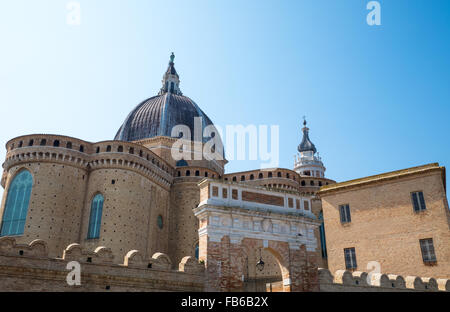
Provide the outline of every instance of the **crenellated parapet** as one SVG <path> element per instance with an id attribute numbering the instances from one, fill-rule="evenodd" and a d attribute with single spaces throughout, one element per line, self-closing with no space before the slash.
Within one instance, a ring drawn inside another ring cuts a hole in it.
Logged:
<path id="1" fill-rule="evenodd" d="M 76 243 L 71 244 L 65 248 L 61 257 L 49 257 L 47 245 L 44 240 L 35 240 L 28 244 L 17 244 L 15 238 L 3 236 L 0 240 L 0 275 L 5 277 L 0 284 L 0 291 L 103 291 L 107 290 L 114 291 L 203 291 L 205 266 L 192 257 L 184 257 L 180 263 L 177 270 L 173 270 L 171 260 L 165 253 L 155 253 L 151 258 L 145 259 L 139 250 L 129 251 L 122 260 L 112 253 L 111 249 L 103 246 L 98 247 L 93 250 L 89 250 Z M 73 268 L 74 261 L 80 265 L 81 285 L 71 287 L 67 282 L 67 275 Z M 42 281 L 39 285 L 35 280 Z"/>
<path id="2" fill-rule="evenodd" d="M 27 163 L 44 162 L 70 165 L 77 168 L 87 170 L 91 170 L 107 168 L 116 168 L 130 170 L 138 173 L 154 181 L 163 187 L 168 189 L 172 183 L 175 172 L 172 166 L 144 146 L 132 142 L 110 141 L 92 143 L 65 136 L 37 134 L 18 137 L 7 142 L 6 146 L 7 152 L 5 161 L 3 165 L 4 170 L 8 171 L 11 167 Z M 2 186 L 5 187 L 5 174 L 2 180 Z"/>
<path id="3" fill-rule="evenodd" d="M 450 291 L 450 279 L 444 279 L 427 278 L 414 276 L 408 276 L 404 277 L 400 275 L 377 273 L 370 273 L 358 271 L 352 272 L 345 270 L 339 270 L 335 272 L 334 277 L 328 269 L 318 268 L 319 277 L 320 291 L 329 292 L 379 292 L 421 291 Z"/>

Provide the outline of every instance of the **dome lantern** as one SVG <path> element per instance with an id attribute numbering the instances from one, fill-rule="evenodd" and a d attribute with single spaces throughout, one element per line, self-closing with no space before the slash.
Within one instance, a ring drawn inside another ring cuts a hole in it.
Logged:
<path id="1" fill-rule="evenodd" d="M 179 76 L 174 66 L 174 60 L 175 56 L 173 52 L 172 52 L 170 57 L 170 61 L 169 62 L 168 67 L 163 77 L 162 82 L 162 87 L 159 93 L 159 95 L 161 95 L 165 93 L 172 93 L 178 95 L 182 95 L 182 93 L 179 87 L 180 79 L 179 81 Z"/>
<path id="2" fill-rule="evenodd" d="M 317 151 L 315 145 L 312 143 L 309 137 L 309 128 L 307 127 L 307 123 L 306 119 L 304 119 L 302 131 L 303 133 L 303 137 L 302 141 L 298 147 L 298 151 L 301 153 L 303 152 L 307 152 L 311 151 L 314 155 Z"/>

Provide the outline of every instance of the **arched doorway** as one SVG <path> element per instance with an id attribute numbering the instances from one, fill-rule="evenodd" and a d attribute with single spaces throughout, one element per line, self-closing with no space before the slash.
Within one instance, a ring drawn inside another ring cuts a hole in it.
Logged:
<path id="1" fill-rule="evenodd" d="M 248 254 L 244 253 L 243 256 L 243 279 L 244 283 L 243 287 L 243 291 L 248 292 L 283 291 L 282 284 L 283 278 L 281 265 L 270 249 L 266 248 L 257 248 L 251 250 Z M 260 260 L 264 263 L 264 268 L 258 268 L 257 265 Z"/>

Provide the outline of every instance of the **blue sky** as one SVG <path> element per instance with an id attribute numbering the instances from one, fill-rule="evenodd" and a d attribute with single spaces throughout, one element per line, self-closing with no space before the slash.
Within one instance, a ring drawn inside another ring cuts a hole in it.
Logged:
<path id="1" fill-rule="evenodd" d="M 176 53 L 175 65 L 181 80 L 181 90 L 201 107 L 216 124 L 280 125 L 280 167 L 293 168 L 293 156 L 300 141 L 302 116 L 306 114 L 311 130 L 310 135 L 324 161 L 329 178 L 341 181 L 433 162 L 446 166 L 450 165 L 449 123 L 450 73 L 450 1 L 390 0 L 381 1 L 381 26 L 368 26 L 366 22 L 368 0 L 238 1 L 205 1 L 79 0 L 81 7 L 81 24 L 77 26 L 66 25 L 68 0 L 0 0 L 0 143 L 2 147 L 10 139 L 20 135 L 36 133 L 51 133 L 67 135 L 90 141 L 111 140 L 128 113 L 141 101 L 158 93 L 171 51 Z M 259 161 L 233 161 L 226 166 L 227 172 L 259 168 Z M 6 149 L 0 148 L 0 159 L 4 159 Z"/>

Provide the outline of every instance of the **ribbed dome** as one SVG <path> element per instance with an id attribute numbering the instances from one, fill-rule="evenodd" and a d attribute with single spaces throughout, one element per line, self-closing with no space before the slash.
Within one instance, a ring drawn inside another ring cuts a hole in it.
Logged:
<path id="1" fill-rule="evenodd" d="M 186 96 L 178 95 L 168 92 L 150 98 L 139 104 L 136 108 L 132 110 L 115 136 L 115 140 L 132 141 L 159 136 L 164 136 L 171 137 L 171 133 L 174 126 L 179 125 L 186 125 L 191 131 L 192 140 L 194 140 L 194 118 L 198 117 L 202 118 L 202 130 L 207 126 L 213 124 L 207 115 L 200 109 L 196 103 Z M 208 141 L 208 138 L 203 138 L 203 142 Z"/>

